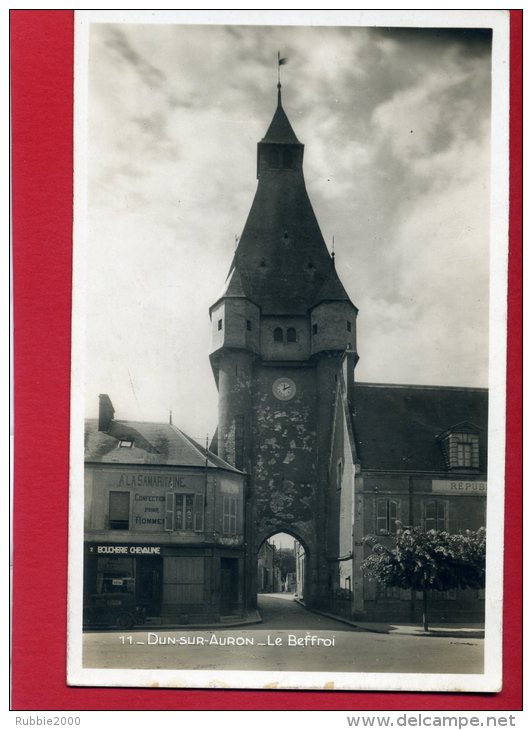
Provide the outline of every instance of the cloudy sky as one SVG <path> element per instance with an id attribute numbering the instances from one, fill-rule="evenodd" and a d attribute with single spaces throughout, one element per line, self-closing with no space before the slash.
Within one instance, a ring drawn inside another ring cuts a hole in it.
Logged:
<path id="1" fill-rule="evenodd" d="M 289 59 L 283 70 L 283 105 L 299 138 L 305 145 L 305 180 L 325 241 L 335 240 L 337 270 L 358 310 L 358 381 L 486 386 L 488 354 L 490 80 L 490 32 L 383 28 L 91 24 L 89 45 L 88 228 L 85 275 L 87 321 L 85 391 L 87 416 L 96 416 L 99 393 L 109 393 L 118 418 L 166 421 L 171 408 L 174 422 L 197 439 L 215 432 L 218 397 L 208 358 L 210 327 L 208 309 L 223 286 L 233 252 L 235 236 L 241 234 L 256 188 L 256 144 L 264 135 L 276 107 L 277 51 Z"/>

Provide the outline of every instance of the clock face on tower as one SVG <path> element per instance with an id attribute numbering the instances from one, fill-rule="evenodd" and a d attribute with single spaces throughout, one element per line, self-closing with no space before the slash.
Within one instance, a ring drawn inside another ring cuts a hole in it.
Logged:
<path id="1" fill-rule="evenodd" d="M 292 399 L 296 393 L 296 386 L 293 380 L 287 377 L 282 377 L 275 380 L 272 386 L 273 395 L 278 399 L 282 401 L 287 401 Z"/>

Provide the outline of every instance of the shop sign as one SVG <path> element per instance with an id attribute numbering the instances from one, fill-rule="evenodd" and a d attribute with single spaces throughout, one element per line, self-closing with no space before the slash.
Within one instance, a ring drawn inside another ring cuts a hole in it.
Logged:
<path id="1" fill-rule="evenodd" d="M 483 481 L 457 480 L 432 480 L 432 492 L 436 493 L 452 495 L 466 494 L 475 495 L 485 495 L 487 492 L 487 482 Z"/>
<path id="2" fill-rule="evenodd" d="M 89 548 L 89 553 L 97 555 L 121 555 L 125 556 L 130 555 L 161 555 L 161 547 L 159 546 L 122 545 L 91 545 Z"/>
<path id="3" fill-rule="evenodd" d="M 148 473 L 138 473 L 128 472 L 120 474 L 118 486 L 122 488 L 142 487 L 149 488 L 161 488 L 165 489 L 182 488 L 187 488 L 190 482 L 195 480 L 193 476 L 171 475 Z"/>

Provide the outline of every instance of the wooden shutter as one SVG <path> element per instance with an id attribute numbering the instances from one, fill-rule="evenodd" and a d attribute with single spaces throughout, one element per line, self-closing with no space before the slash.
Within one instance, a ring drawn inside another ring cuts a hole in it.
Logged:
<path id="1" fill-rule="evenodd" d="M 389 510 L 388 529 L 390 533 L 395 534 L 396 532 L 396 522 L 399 518 L 398 509 L 398 503 L 394 501 L 389 501 Z"/>
<path id="2" fill-rule="evenodd" d="M 203 531 L 204 527 L 204 499 L 202 494 L 194 494 L 194 531 Z"/>
<path id="3" fill-rule="evenodd" d="M 437 501 L 436 504 L 435 516 L 436 520 L 436 529 L 442 531 L 446 529 L 446 512 L 445 508 L 446 506 L 443 501 Z"/>
<path id="4" fill-rule="evenodd" d="M 166 496 L 165 525 L 165 529 L 170 531 L 174 529 L 174 503 L 175 497 L 174 493 L 167 493 Z"/>
<path id="5" fill-rule="evenodd" d="M 425 505 L 425 532 L 436 528 L 436 501 L 428 501 Z"/>
<path id="6" fill-rule="evenodd" d="M 230 534 L 236 535 L 237 531 L 236 527 L 237 521 L 237 501 L 235 497 L 229 497 L 230 517 Z"/>

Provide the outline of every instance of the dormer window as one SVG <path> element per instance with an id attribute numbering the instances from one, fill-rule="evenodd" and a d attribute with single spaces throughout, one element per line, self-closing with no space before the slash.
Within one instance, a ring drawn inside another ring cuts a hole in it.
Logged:
<path id="1" fill-rule="evenodd" d="M 456 444 L 456 465 L 462 467 L 469 468 L 473 468 L 473 443 L 468 440 L 459 440 Z"/>
<path id="2" fill-rule="evenodd" d="M 450 470 L 479 470 L 480 466 L 480 438 L 477 427 L 468 423 L 462 423 L 441 434 L 438 438 L 441 444 L 447 468 Z"/>
<path id="3" fill-rule="evenodd" d="M 127 439 L 121 439 L 118 444 L 118 448 L 132 448 L 134 443 L 133 439 L 129 439 L 125 438 Z"/>

